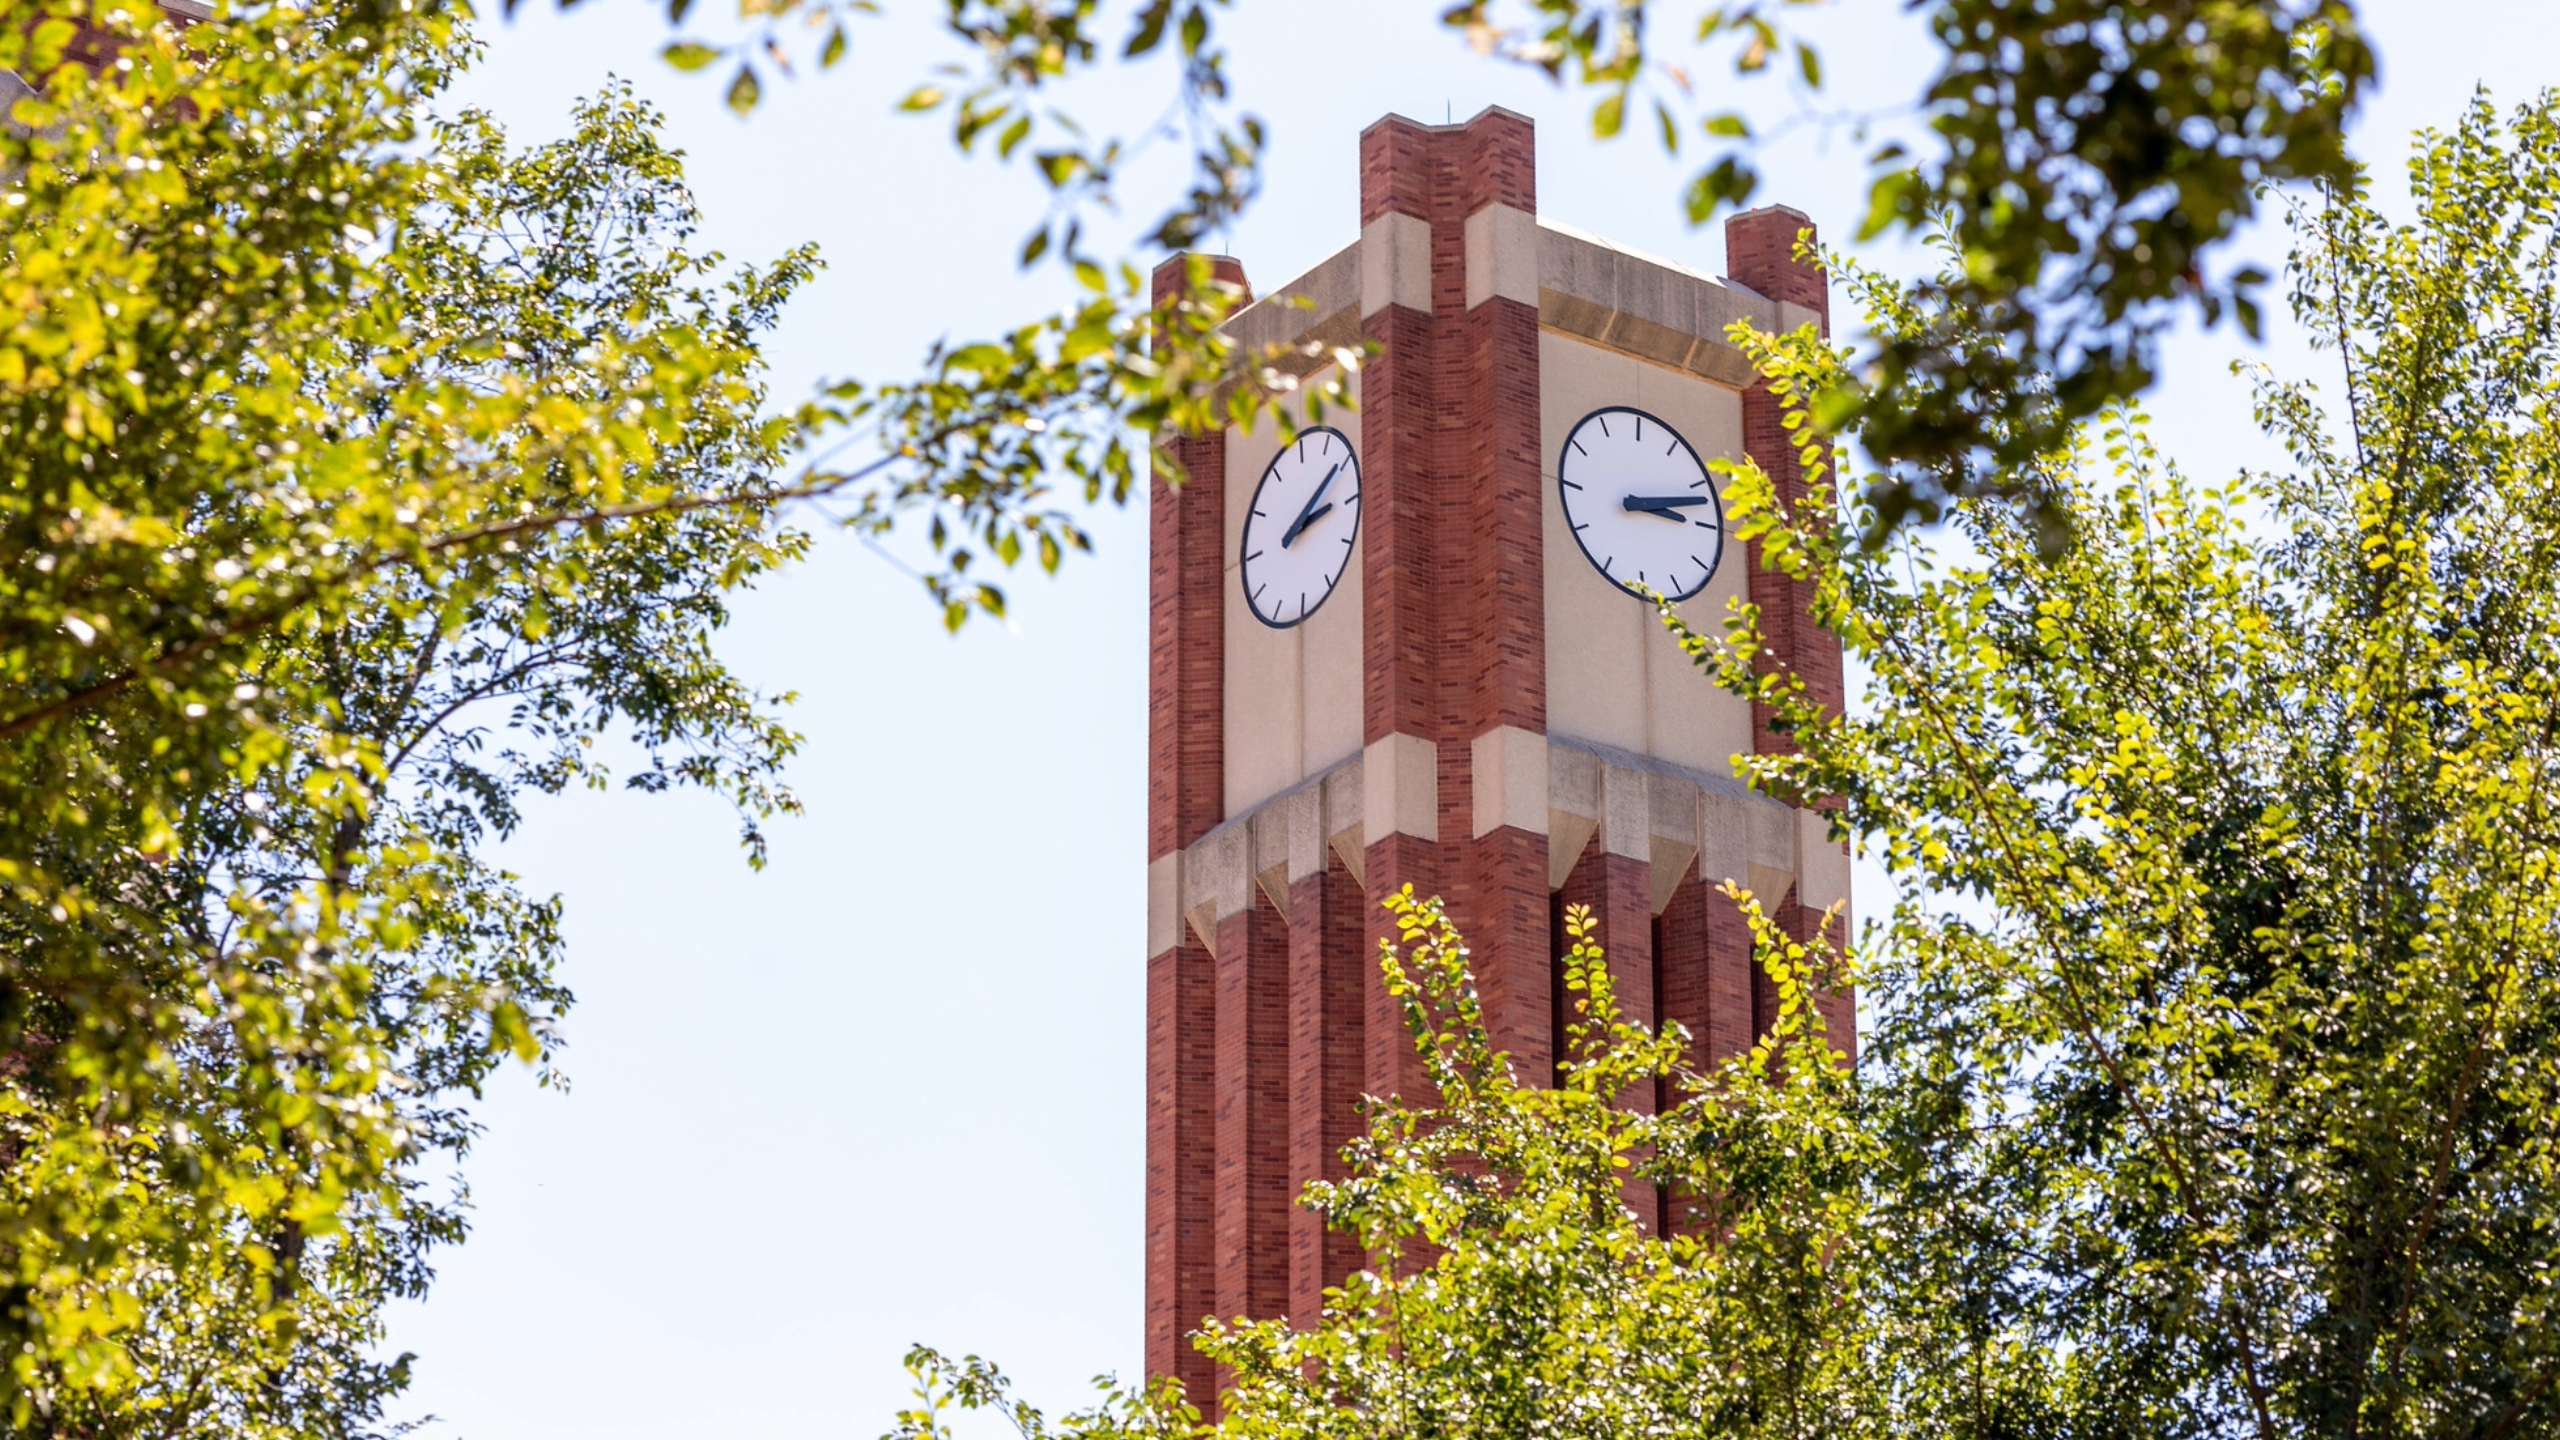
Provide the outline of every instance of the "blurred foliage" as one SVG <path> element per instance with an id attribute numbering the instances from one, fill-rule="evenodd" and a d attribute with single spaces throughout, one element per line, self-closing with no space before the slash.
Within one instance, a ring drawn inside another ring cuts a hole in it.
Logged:
<path id="1" fill-rule="evenodd" d="M 1935 521 L 1953 498 L 2006 488 L 2081 422 L 2150 387 L 2163 334 L 2189 309 L 2210 326 L 2229 314 L 2252 337 L 2260 330 L 2263 272 L 2214 268 L 2215 249 L 2255 218 L 2266 188 L 2301 181 L 2341 183 L 2351 174 L 2344 124 L 2375 73 L 2350 0 L 1911 0 L 1937 46 L 1936 71 L 1915 102 L 1929 141 L 1916 150 L 1891 142 L 1871 152 L 1870 206 L 1859 239 L 1900 231 L 1951 244 L 1959 263 L 1921 283 L 1916 305 L 1947 320 L 1924 333 L 1871 335 L 1872 346 L 1814 413 L 1828 429 L 1855 425 L 1863 447 L 1886 466 L 1870 486 L 1872 540 L 1911 517 Z M 1844 126 L 1862 135 L 1878 115 L 1830 112 L 1820 51 L 1787 25 L 1793 11 L 1878 0 L 1767 0 L 1673 6 L 1654 0 L 1469 0 L 1446 13 L 1481 48 L 1602 93 L 1592 109 L 1594 134 L 1614 136 L 1647 110 L 1664 147 L 1677 155 L 1692 136 L 1711 154 L 1686 194 L 1693 223 L 1759 190 L 1752 124 L 1659 38 L 1666 26 L 1739 77 L 1781 76 L 1797 98 L 1793 122 Z M 2048 514 L 2047 548 L 2062 537 Z"/>
<path id="2" fill-rule="evenodd" d="M 1739 893 L 1782 1005 L 1772 1034 L 1716 1068 L 1683 1064 L 1681 1034 L 1624 1023 L 1581 923 L 1563 971 L 1581 995 L 1563 1080 L 1522 1084 L 1487 1041 L 1459 943 L 1434 906 L 1401 897 L 1384 968 L 1433 1083 L 1430 1109 L 1374 1100 L 1346 1182 L 1310 1185 L 1303 1200 L 1362 1238 L 1372 1260 L 1297 1326 L 1207 1316 L 1194 1341 L 1224 1368 L 1221 1418 L 1208 1428 L 1173 1384 L 1106 1388 L 1097 1407 L 1055 1422 L 1019 1402 L 985 1361 L 911 1353 L 919 1394 L 891 1440 L 948 1440 L 954 1411 L 1000 1409 L 1028 1440 L 1561 1436 L 2262 1440 L 2301 1435 L 2503 1440 L 2560 1433 L 2560 817 L 2560 433 L 2560 92 L 2501 116 L 2485 99 L 2415 148 L 2411 221 L 2380 214 L 2355 173 L 2290 206 L 2293 318 L 2324 347 L 2321 383 L 2253 371 L 2258 418 L 2290 457 L 2277 471 L 2201 482 L 2159 452 L 2138 410 L 2114 407 L 2007 486 L 1952 501 L 1950 527 L 1867 544 L 1837 522 L 1834 448 L 1810 418 L 1856 357 L 1813 335 L 1736 332 L 1786 405 L 1810 492 L 1790 503 L 1757 464 L 1726 462 L 1732 522 L 1766 562 L 1804 581 L 1867 688 L 1850 713 L 1832 713 L 1762 655 L 1758 612 L 1735 600 L 1719 632 L 1665 622 L 1724 688 L 1770 705 L 1797 748 L 1736 759 L 1755 789 L 1820 798 L 1896 882 L 1847 960 L 1774 931 Z M 1899 283 L 1836 261 L 1877 334 L 1904 338 L 1957 324 Z M 1864 1017 L 1855 1079 L 1822 1045 L 1807 992 L 1850 983 Z M 1621 1196 L 1631 1178 L 1666 1184 L 1690 1203 L 1668 1234 L 1642 1227 Z M 1686 1097 L 1656 1118 L 1611 1101 L 1664 1076 Z M 2048 555 L 2031 488 L 2080 539 Z"/>
<path id="3" fill-rule="evenodd" d="M 1874 539 L 1908 519 L 1937 520 L 1952 499 L 2008 485 L 2081 422 L 2152 384 L 2163 334 L 2186 312 L 2258 333 L 2265 274 L 2217 267 L 2215 251 L 2255 218 L 2266 187 L 2346 178 L 2345 123 L 2375 73 L 2349 0 L 1912 0 L 1936 45 L 1936 70 L 1918 97 L 1884 97 L 1880 111 L 1830 110 L 1821 51 L 1791 23 L 1813 6 L 1881 6 L 1886 0 L 1462 0 L 1441 17 L 1479 49 L 1598 93 L 1590 117 L 1594 135 L 1651 134 L 1672 154 L 1705 153 L 1684 197 L 1693 224 L 1758 193 L 1760 134 L 1701 69 L 1785 86 L 1797 103 L 1787 123 L 1867 131 L 1880 116 L 1915 109 L 1927 142 L 1875 148 L 1863 239 L 1898 231 L 1948 240 L 1962 263 L 1924 282 L 1923 308 L 1960 319 L 1918 336 L 1881 335 L 1816 413 L 1828 428 L 1855 425 L 1867 451 L 1886 463 L 1872 484 Z M 1193 144 L 1193 188 L 1147 238 L 1165 249 L 1197 244 L 1251 199 L 1265 132 L 1256 119 L 1227 116 L 1228 85 L 1213 20 L 1231 0 L 1144 0 L 1116 49 L 1099 35 L 1099 0 L 943 0 L 947 26 L 979 60 L 911 93 L 908 108 L 948 111 L 959 147 L 1030 153 L 1055 202 L 1022 251 L 1025 264 L 1080 240 L 1083 208 L 1110 202 L 1126 146 L 1086 140 L 1068 117 L 1033 101 L 1075 71 L 1173 49 L 1180 67 L 1169 115 Z M 735 41 L 677 40 L 665 53 L 681 69 L 721 68 L 742 114 L 797 64 L 834 65 L 848 50 L 848 21 L 880 10 L 874 0 L 737 0 Z M 685 22 L 694 0 L 667 0 L 670 21 Z M 2063 537 L 2047 513 L 2049 549 Z"/>

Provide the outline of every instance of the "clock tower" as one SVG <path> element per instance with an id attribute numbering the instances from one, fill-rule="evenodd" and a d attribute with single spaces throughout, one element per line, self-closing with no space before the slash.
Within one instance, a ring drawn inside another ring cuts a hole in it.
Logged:
<path id="1" fill-rule="evenodd" d="M 1524 1078 L 1552 1075 L 1565 907 L 1589 905 L 1630 1018 L 1680 1021 L 1710 1062 L 1748 1047 L 1771 1016 L 1740 913 L 1715 888 L 1733 879 L 1800 936 L 1848 894 L 1849 860 L 1820 815 L 1746 791 L 1732 758 L 1787 742 L 1679 652 L 1633 586 L 1679 596 L 1704 626 L 1737 597 L 1759 604 L 1772 657 L 1834 706 L 1842 700 L 1840 648 L 1810 622 L 1801 586 L 1760 568 L 1750 546 L 1728 541 L 1712 459 L 1754 457 L 1787 491 L 1803 491 L 1778 404 L 1723 332 L 1737 318 L 1774 332 L 1828 321 L 1824 275 L 1792 254 L 1806 216 L 1774 206 L 1728 220 L 1724 279 L 1639 254 L 1539 217 L 1531 121 L 1495 108 L 1455 126 L 1383 118 L 1360 137 L 1361 231 L 1356 241 L 1231 318 L 1239 341 L 1378 346 L 1350 383 L 1360 406 L 1284 446 L 1268 426 L 1165 439 L 1190 482 L 1152 490 L 1146 1245 L 1147 1366 L 1208 1401 L 1216 1379 L 1184 1338 L 1206 1317 L 1314 1317 L 1322 1291 L 1365 1263 L 1351 1241 L 1293 1202 L 1307 1180 L 1340 1176 L 1361 1095 L 1426 1094 L 1410 1038 L 1377 976 L 1383 898 L 1404 885 L 1443 897 L 1466 938 L 1492 1037 Z M 1656 1195 L 1630 1192 L 1648 1223 L 1681 1225 Z M 1823 1002 L 1834 1036 L 1851 1034 L 1848 996 Z"/>

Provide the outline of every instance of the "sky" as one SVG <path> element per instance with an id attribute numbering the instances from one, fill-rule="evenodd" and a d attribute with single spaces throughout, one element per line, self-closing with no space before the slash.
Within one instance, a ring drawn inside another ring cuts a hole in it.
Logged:
<path id="1" fill-rule="evenodd" d="M 1138 1372 L 1141 1336 L 1146 565 L 1143 509 L 1091 514 L 1099 554 L 1014 580 L 1012 621 L 946 635 L 915 582 L 862 546 L 825 536 L 808 562 L 744 598 L 721 653 L 755 684 L 799 693 L 790 717 L 807 741 L 790 774 L 810 813 L 775 824 L 771 865 L 748 870 L 729 813 L 707 797 L 580 793 L 537 804 L 503 857 L 531 890 L 565 897 L 572 987 L 566 1094 L 505 1074 L 478 1109 L 488 1131 L 469 1163 L 474 1235 L 442 1258 L 432 1295 L 394 1313 L 390 1347 L 419 1355 L 404 1414 L 434 1414 L 429 1437 L 872 1437 L 888 1429 L 908 1387 L 900 1359 L 912 1341 L 997 1359 L 1049 1410 L 1081 1405 L 1093 1375 Z M 526 144 L 561 135 L 574 101 L 620 75 L 662 108 L 706 216 L 702 241 L 746 261 L 813 239 L 831 267 L 793 303 L 769 348 L 777 401 L 831 377 L 900 378 L 932 342 L 1017 324 L 1060 302 L 1055 272 L 1018 276 L 1010 260 L 1043 202 L 1022 168 L 957 159 L 936 122 L 896 113 L 897 98 L 961 52 L 933 26 L 930 0 L 885 0 L 839 69 L 782 83 L 743 121 L 719 104 L 720 81 L 663 64 L 664 6 L 525 0 L 514 20 L 484 23 L 488 54 L 445 103 L 485 107 Z M 1357 238 L 1356 135 L 1388 112 L 1434 123 L 1500 104 L 1537 120 L 1542 213 L 1624 244 L 1721 274 L 1718 229 L 1691 229 L 1677 202 L 1686 172 L 1648 140 L 1590 141 L 1587 100 L 1475 55 L 1435 23 L 1441 0 L 1242 0 L 1226 18 L 1236 95 L 1272 132 L 1262 199 L 1220 242 L 1266 290 Z M 2354 136 L 2390 196 L 2415 126 L 2452 124 L 2477 83 L 2509 102 L 2552 80 L 2560 9 L 2544 0 L 2362 0 L 2384 77 Z M 2150 409 L 2180 462 L 2205 477 L 2275 458 L 2251 425 L 2234 357 L 2317 372 L 2318 361 L 2280 327 L 2259 347 L 2224 333 L 2180 335 Z M 1889 114 L 1916 92 L 1931 55 L 1925 36 L 1888 0 L 1844 0 L 1814 17 L 1833 104 Z M 1767 150 L 1761 199 L 1794 205 L 1843 243 L 1862 214 L 1865 142 L 1842 126 L 1800 122 Z M 1074 87 L 1066 102 L 1088 124 L 1141 131 L 1172 94 L 1160 65 Z M 1131 217 L 1152 212 L 1180 170 L 1162 146 L 1135 175 Z M 1737 96 L 1776 120 L 1783 95 L 1764 84 Z M 2243 245 L 2280 261 L 2281 230 Z"/>

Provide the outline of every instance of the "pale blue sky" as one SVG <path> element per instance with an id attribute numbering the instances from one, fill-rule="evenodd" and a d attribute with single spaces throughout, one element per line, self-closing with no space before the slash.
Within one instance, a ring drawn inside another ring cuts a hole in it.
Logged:
<path id="1" fill-rule="evenodd" d="M 576 795 L 536 806 L 507 859 L 534 888 L 566 896 L 575 989 L 567 1096 L 505 1076 L 482 1109 L 490 1134 L 469 1167 L 478 1215 L 429 1300 L 396 1315 L 393 1343 L 421 1354 L 409 1410 L 439 1414 L 435 1437 L 874 1437 L 904 1396 L 899 1356 L 912 1339 L 998 1358 L 1053 1410 L 1079 1403 L 1091 1374 L 1135 1371 L 1139 1357 L 1146 569 L 1142 513 L 1094 515 L 1100 555 L 1015 584 L 1016 622 L 947 638 L 911 580 L 840 540 L 745 604 L 723 651 L 758 684 L 796 691 L 808 745 L 792 774 L 812 813 L 776 827 L 770 869 L 747 872 L 727 813 L 703 798 Z M 726 113 L 709 78 L 676 76 L 655 59 L 664 7 L 526 1 L 518 22 L 489 24 L 490 58 L 460 89 L 526 141 L 558 134 L 572 99 L 620 73 L 664 107 L 707 215 L 707 241 L 745 259 L 816 239 L 832 266 L 790 312 L 772 350 L 780 399 L 824 376 L 898 377 L 930 341 L 1026 319 L 1057 297 L 1054 277 L 1015 278 L 1009 261 L 1040 200 L 1019 170 L 956 163 L 933 124 L 893 114 L 894 99 L 952 52 L 923 0 L 885 0 L 890 17 L 860 26 L 847 67 L 780 87 L 750 121 Z M 1690 231 L 1675 204 L 1682 174 L 1647 140 L 1594 146 L 1583 100 L 1475 57 L 1434 23 L 1442 0 L 1242 0 L 1229 20 L 1239 97 L 1273 127 L 1266 195 L 1226 243 L 1263 287 L 1297 273 L 1356 236 L 1356 134 L 1390 110 L 1432 122 L 1500 103 L 1539 120 L 1541 209 L 1557 220 L 1720 272 L 1716 231 Z M 2477 80 L 2511 100 L 2553 79 L 2560 10 L 2543 0 L 2365 0 L 2385 83 L 2359 128 L 2366 157 L 2395 176 L 2411 126 L 2451 122 Z M 2154 411 L 2188 469 L 2209 476 L 2264 454 L 2225 362 L 2245 348 L 2226 335 L 2182 341 Z M 1882 109 L 1913 94 L 1930 55 L 1890 0 L 1844 0 L 1822 28 L 1834 97 Z M 1861 214 L 1861 144 L 1808 126 L 1774 149 L 1764 196 L 1808 211 L 1838 240 Z M 1085 117 L 1141 125 L 1169 93 L 1160 68 L 1074 94 Z M 2281 335 L 2262 355 L 2299 357 Z"/>

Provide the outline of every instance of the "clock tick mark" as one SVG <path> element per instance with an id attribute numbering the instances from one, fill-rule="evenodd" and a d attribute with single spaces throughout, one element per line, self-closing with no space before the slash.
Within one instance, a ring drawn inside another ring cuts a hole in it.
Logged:
<path id="1" fill-rule="evenodd" d="M 1577 440 L 1569 440 L 1569 445 L 1576 451 L 1588 455 L 1587 449 Z"/>
<path id="2" fill-rule="evenodd" d="M 1610 437 L 1611 434 L 1606 423 L 1605 416 L 1596 417 L 1603 433 L 1604 437 Z"/>
<path id="3" fill-rule="evenodd" d="M 1635 433 L 1634 437 L 1636 441 L 1641 442 L 1642 436 L 1641 432 L 1642 428 L 1642 416 L 1637 416 L 1635 423 Z"/>
<path id="4" fill-rule="evenodd" d="M 1585 488 L 1576 482 L 1560 479 L 1560 484 L 1565 488 L 1580 490 Z"/>
<path id="5" fill-rule="evenodd" d="M 1679 443 L 1676 437 L 1663 453 L 1667 456 L 1672 454 L 1677 450 Z"/>

